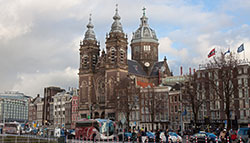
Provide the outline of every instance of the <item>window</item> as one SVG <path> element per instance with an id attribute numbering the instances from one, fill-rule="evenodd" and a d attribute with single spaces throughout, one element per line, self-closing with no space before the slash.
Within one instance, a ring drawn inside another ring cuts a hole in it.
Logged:
<path id="1" fill-rule="evenodd" d="M 206 72 L 202 73 L 202 77 L 205 78 L 206 73 L 204 73 Z"/>
<path id="2" fill-rule="evenodd" d="M 212 73 L 210 72 L 209 71 L 208 75 L 211 80 L 212 77 Z"/>
<path id="3" fill-rule="evenodd" d="M 144 45 L 144 51 L 150 51 L 150 45 Z"/>
<path id="4" fill-rule="evenodd" d="M 88 57 L 89 56 L 85 55 L 83 57 L 83 66 L 86 67 L 87 67 L 88 61 Z"/>
<path id="5" fill-rule="evenodd" d="M 238 78 L 238 85 L 241 85 L 242 83 L 241 77 L 239 80 Z"/>
<path id="6" fill-rule="evenodd" d="M 115 48 L 111 48 L 111 63 L 115 63 L 115 62 L 116 54 L 115 56 L 116 51 Z"/>
<path id="7" fill-rule="evenodd" d="M 249 97 L 248 90 L 248 89 L 247 87 L 244 91 L 244 93 L 245 97 Z"/>
<path id="8" fill-rule="evenodd" d="M 243 106 L 243 100 L 239 100 L 240 107 L 242 110 Z"/>
<path id="9" fill-rule="evenodd" d="M 215 101 L 215 109 L 220 109 L 220 101 L 216 100 L 218 101 Z"/>
<path id="10" fill-rule="evenodd" d="M 242 70 L 245 70 L 243 71 L 245 75 L 246 74 L 248 73 L 248 68 L 246 67 Z"/>
<path id="11" fill-rule="evenodd" d="M 220 117 L 220 112 L 218 111 L 216 112 L 217 118 L 218 120 Z"/>
<path id="12" fill-rule="evenodd" d="M 242 98 L 243 96 L 242 89 L 239 89 L 239 98 Z"/>
<path id="13" fill-rule="evenodd" d="M 97 56 L 95 55 L 93 55 L 92 58 L 92 66 L 94 67 L 96 64 L 97 60 Z"/>
<path id="14" fill-rule="evenodd" d="M 200 73 L 197 73 L 197 78 L 200 78 Z"/>
<path id="15" fill-rule="evenodd" d="M 242 74 L 242 69 L 240 67 L 238 70 L 238 74 Z"/>
<path id="16" fill-rule="evenodd" d="M 120 60 L 123 64 L 124 60 L 124 51 L 122 49 L 120 52 Z"/>
<path id="17" fill-rule="evenodd" d="M 247 87 L 248 87 L 248 79 L 246 78 L 242 79 L 244 80 L 244 86 Z"/>
<path id="18" fill-rule="evenodd" d="M 242 109 L 240 112 L 240 119 L 243 119 L 244 117 L 244 113 Z"/>

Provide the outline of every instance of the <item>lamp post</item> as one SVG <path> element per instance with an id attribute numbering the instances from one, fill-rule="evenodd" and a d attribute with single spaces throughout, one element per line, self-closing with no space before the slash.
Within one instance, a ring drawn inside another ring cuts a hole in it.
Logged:
<path id="1" fill-rule="evenodd" d="M 93 112 L 92 114 L 93 110 L 93 105 L 91 104 L 89 105 L 90 111 L 90 119 L 94 118 L 93 117 Z"/>
<path id="2" fill-rule="evenodd" d="M 5 104 L 5 100 L 3 98 L 3 124 L 5 124 L 5 112 L 4 109 L 5 111 L 5 106 L 4 106 Z"/>
<path id="3" fill-rule="evenodd" d="M 182 116 L 182 112 L 183 111 L 179 110 L 180 118 L 180 129 L 181 137 L 183 134 L 183 123 Z"/>

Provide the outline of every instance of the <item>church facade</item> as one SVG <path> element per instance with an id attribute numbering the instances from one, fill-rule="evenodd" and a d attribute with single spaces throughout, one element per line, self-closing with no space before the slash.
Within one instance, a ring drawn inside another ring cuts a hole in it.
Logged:
<path id="1" fill-rule="evenodd" d="M 79 79 L 79 107 L 78 111 L 80 118 L 107 118 L 116 120 L 116 103 L 117 98 L 114 92 L 114 88 L 122 79 L 130 77 L 136 81 L 137 86 L 143 87 L 149 84 L 156 86 L 159 85 L 161 78 L 168 76 L 172 76 L 166 58 L 162 61 L 158 61 L 158 49 L 159 43 L 155 31 L 149 27 L 148 20 L 145 14 L 145 8 L 142 17 L 140 18 L 141 22 L 138 29 L 134 33 L 130 43 L 132 60 L 127 59 L 129 42 L 126 34 L 124 33 L 122 25 L 120 21 L 121 18 L 118 13 L 118 8 L 116 8 L 115 14 L 113 17 L 113 21 L 110 32 L 106 36 L 106 50 L 100 50 L 100 45 L 96 38 L 94 30 L 93 31 L 94 26 L 91 21 L 91 16 L 90 18 L 84 38 L 80 43 L 80 56 Z"/>

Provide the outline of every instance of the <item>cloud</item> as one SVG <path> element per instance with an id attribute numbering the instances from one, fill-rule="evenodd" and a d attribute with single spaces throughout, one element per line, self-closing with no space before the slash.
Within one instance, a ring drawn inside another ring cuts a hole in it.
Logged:
<path id="1" fill-rule="evenodd" d="M 53 86 L 57 86 L 66 89 L 69 87 L 77 87 L 78 79 L 78 74 L 77 76 L 78 70 L 79 69 L 73 69 L 70 67 L 68 67 L 62 71 L 54 71 L 46 73 L 38 73 L 40 72 L 29 74 L 18 74 L 18 82 L 15 83 L 12 90 L 19 91 L 21 91 L 28 95 L 33 96 L 33 97 L 37 95 L 35 94 L 41 94 L 43 97 L 43 93 L 44 87 Z"/>
<path id="2" fill-rule="evenodd" d="M 11 1 L 0 1 L 0 72 L 0 90 L 6 90 L 17 89 L 21 92 L 25 91 L 29 94 L 34 95 L 42 92 L 44 86 L 54 85 L 68 87 L 66 86 L 77 85 L 77 74 L 74 78 L 68 75 L 66 69 L 70 66 L 71 72 L 76 72 L 79 66 L 79 41 L 82 40 L 88 21 L 89 14 L 92 13 L 92 20 L 97 39 L 101 42 L 101 48 L 105 48 L 105 36 L 110 30 L 115 10 L 115 4 L 119 3 L 119 12 L 124 31 L 128 34 L 130 43 L 132 33 L 139 27 L 142 14 L 142 7 L 146 7 L 146 15 L 149 19 L 149 24 L 151 28 L 155 30 L 160 43 L 159 52 L 159 60 L 166 56 L 170 65 L 171 70 L 178 74 L 180 64 L 186 69 L 189 67 L 197 67 L 199 63 L 205 61 L 208 53 L 214 46 L 226 49 L 230 46 L 234 52 L 241 43 L 245 43 L 246 55 L 249 59 L 250 54 L 247 49 L 250 45 L 249 27 L 250 23 L 249 18 L 249 2 L 242 0 L 234 0 L 215 2 L 209 6 L 204 3 L 195 3 L 191 1 L 181 0 L 174 1 L 170 0 L 149 0 L 145 1 L 137 0 L 111 0 L 107 1 L 93 0 L 45 0 L 41 1 L 35 0 L 13 0 Z M 128 56 L 131 57 L 130 47 L 128 44 Z M 35 82 L 41 80 L 41 84 Z M 35 87 L 29 83 L 34 83 Z M 69 82 L 66 78 L 70 78 Z"/>
<path id="3" fill-rule="evenodd" d="M 186 48 L 178 49 L 173 48 L 172 45 L 173 42 L 167 37 L 163 37 L 165 38 L 161 38 L 159 41 L 160 45 L 159 46 L 159 53 L 164 54 L 166 54 L 171 57 L 178 57 L 182 58 L 179 60 L 186 60 L 188 57 L 188 52 Z"/>

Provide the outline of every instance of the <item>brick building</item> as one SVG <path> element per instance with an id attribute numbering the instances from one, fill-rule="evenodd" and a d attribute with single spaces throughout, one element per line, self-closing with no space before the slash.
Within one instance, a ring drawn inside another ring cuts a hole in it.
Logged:
<path id="1" fill-rule="evenodd" d="M 37 122 L 37 103 L 41 102 L 42 100 L 42 99 L 39 94 L 33 99 L 30 99 L 29 104 L 29 115 L 28 119 L 29 117 L 29 122 L 32 123 L 33 122 Z"/>
<path id="2" fill-rule="evenodd" d="M 71 114 L 72 112 L 71 121 L 71 128 L 75 128 L 75 123 L 78 119 L 79 120 L 78 108 L 79 100 L 78 101 L 79 97 L 79 92 L 78 91 L 80 90 L 75 90 L 72 96 L 72 104 L 71 102 L 72 107 L 71 110 L 72 108 Z"/>
<path id="3" fill-rule="evenodd" d="M 240 61 L 238 65 L 232 71 L 232 75 L 233 77 L 232 82 L 232 86 L 238 89 L 234 92 L 232 97 L 230 97 L 230 116 L 231 122 L 230 124 L 235 128 L 242 126 L 247 126 L 250 122 L 250 108 L 249 104 L 250 100 L 249 90 L 250 70 L 250 63 L 244 60 Z M 211 87 L 205 83 L 202 79 L 213 78 L 217 79 L 218 83 L 217 81 L 218 86 L 222 86 L 221 75 L 220 73 L 223 72 L 221 69 L 207 70 L 206 69 L 206 68 L 201 67 L 197 72 L 197 73 L 196 77 L 199 84 L 198 85 L 197 89 L 199 94 L 203 95 L 206 100 L 206 102 L 203 106 L 199 113 L 199 119 L 201 124 L 204 124 L 206 118 L 210 119 L 209 120 L 209 124 L 213 125 L 214 126 L 220 126 L 218 125 L 224 126 L 226 118 L 225 110 L 226 106 L 223 102 L 222 99 L 211 92 Z M 216 72 L 220 74 L 216 75 L 212 72 Z"/>
<path id="4" fill-rule="evenodd" d="M 53 102 L 52 97 L 59 92 L 62 92 L 66 90 L 59 88 L 61 87 L 47 87 L 45 88 L 44 89 L 44 96 L 43 111 L 42 120 L 42 124 L 53 124 Z"/>
<path id="5" fill-rule="evenodd" d="M 139 112 L 140 118 L 139 127 L 149 131 L 151 130 L 164 129 L 164 130 L 168 128 L 169 122 L 169 110 L 168 112 L 169 104 L 168 102 L 169 94 L 168 95 L 169 90 L 170 89 L 162 86 L 154 87 L 149 86 L 141 89 L 141 92 L 139 100 L 140 114 Z"/>
<path id="6" fill-rule="evenodd" d="M 72 95 L 68 92 L 63 91 L 58 93 L 52 97 L 53 101 L 53 117 L 54 127 L 60 127 L 71 128 L 71 112 L 72 108 L 71 104 L 72 100 Z"/>

